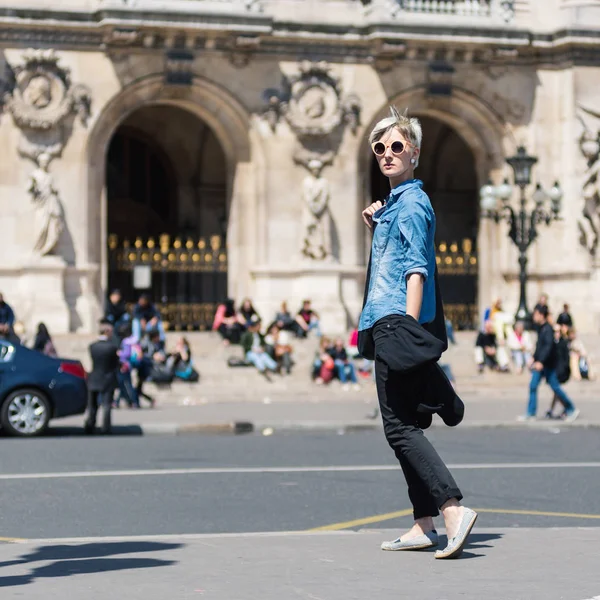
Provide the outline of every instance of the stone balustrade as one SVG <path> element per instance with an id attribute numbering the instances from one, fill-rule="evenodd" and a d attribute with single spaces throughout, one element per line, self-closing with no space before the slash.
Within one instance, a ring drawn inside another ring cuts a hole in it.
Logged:
<path id="1" fill-rule="evenodd" d="M 359 0 L 365 5 L 367 14 L 375 15 L 379 17 L 389 16 L 407 18 L 413 16 L 417 19 L 430 19 L 438 24 L 448 17 L 466 20 L 499 20 L 507 22 L 513 21 L 515 10 L 515 0 L 369 0 Z"/>
<path id="2" fill-rule="evenodd" d="M 409 0 L 400 0 L 400 6 L 403 11 L 410 12 L 440 14 L 451 14 L 467 16 L 491 16 L 492 2 L 489 0 Z"/>

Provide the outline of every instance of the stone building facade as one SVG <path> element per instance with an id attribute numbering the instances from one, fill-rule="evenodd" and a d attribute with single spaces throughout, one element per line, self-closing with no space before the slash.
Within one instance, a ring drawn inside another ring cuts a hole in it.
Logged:
<path id="1" fill-rule="evenodd" d="M 392 103 L 423 119 L 424 143 L 418 172 L 437 210 L 440 265 L 448 308 L 461 325 L 473 325 L 481 308 L 500 296 L 511 311 L 518 301 L 518 261 L 504 224 L 480 219 L 479 189 L 489 179 L 497 183 L 512 175 L 505 161 L 520 144 L 539 159 L 533 177 L 548 189 L 558 178 L 564 191 L 563 219 L 542 230 L 530 253 L 529 304 L 541 290 L 548 293 L 554 306 L 568 300 L 581 330 L 597 330 L 600 313 L 600 279 L 596 253 L 600 231 L 599 159 L 600 149 L 600 1 L 579 0 L 63 0 L 51 9 L 45 0 L 0 1 L 0 70 L 2 93 L 0 120 L 0 199 L 3 251 L 0 255 L 0 289 L 27 326 L 44 319 L 53 333 L 94 330 L 108 286 L 120 286 L 129 299 L 148 287 L 172 324 L 187 328 L 208 324 L 216 300 L 251 296 L 262 315 L 271 315 L 285 299 L 293 310 L 305 296 L 312 298 L 329 331 L 339 331 L 355 320 L 361 307 L 369 240 L 360 216 L 363 207 L 385 195 L 385 185 L 374 166 L 366 136 Z"/>

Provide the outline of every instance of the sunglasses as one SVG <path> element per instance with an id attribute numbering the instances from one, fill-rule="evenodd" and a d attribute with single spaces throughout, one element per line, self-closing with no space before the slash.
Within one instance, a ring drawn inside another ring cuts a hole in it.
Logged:
<path id="1" fill-rule="evenodd" d="M 372 144 L 372 150 L 375 155 L 380 157 L 385 155 L 386 151 L 389 146 L 393 154 L 398 155 L 402 154 L 407 146 L 413 145 L 412 144 L 399 141 L 395 141 L 387 145 L 380 141 Z"/>

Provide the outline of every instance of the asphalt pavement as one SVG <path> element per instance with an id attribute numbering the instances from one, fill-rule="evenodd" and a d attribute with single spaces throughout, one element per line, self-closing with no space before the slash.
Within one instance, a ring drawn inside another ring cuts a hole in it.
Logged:
<path id="1" fill-rule="evenodd" d="M 54 598 L 69 594 L 78 598 L 188 598 L 202 596 L 221 600 L 262 598 L 355 599 L 378 596 L 437 598 L 559 599 L 586 600 L 600 594 L 596 568 L 600 534 L 600 439 L 596 430 L 562 430 L 462 429 L 434 429 L 428 436 L 449 463 L 469 505 L 480 512 L 476 533 L 464 557 L 469 560 L 441 564 L 429 553 L 413 554 L 381 553 L 378 545 L 411 525 L 410 506 L 402 476 L 380 431 L 338 435 L 332 432 L 285 433 L 266 436 L 49 437 L 31 440 L 4 439 L 0 472 L 0 532 L 7 544 L 0 544 L 0 584 L 4 598 Z"/>
<path id="2" fill-rule="evenodd" d="M 0 505 L 12 507 L 0 517 L 0 529 L 4 537 L 33 538 L 183 534 L 303 530 L 400 511 L 410 508 L 402 476 L 382 435 L 378 433 L 333 434 L 311 433 L 264 436 L 201 436 L 130 438 L 51 438 L 31 440 L 4 440 L 0 480 Z M 510 513 L 514 510 L 574 514 L 600 513 L 600 437 L 594 430 L 566 430 L 559 433 L 492 430 L 437 430 L 429 435 L 447 462 L 455 466 L 455 476 L 470 506 L 500 511 L 484 515 L 483 526 L 600 526 L 600 519 Z M 385 525 L 401 527 L 411 519 L 407 516 L 385 521 Z M 536 466 L 540 463 L 552 463 L 552 468 Z"/>

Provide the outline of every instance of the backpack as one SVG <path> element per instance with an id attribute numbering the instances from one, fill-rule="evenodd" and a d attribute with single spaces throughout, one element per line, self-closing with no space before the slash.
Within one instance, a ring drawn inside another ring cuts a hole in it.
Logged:
<path id="1" fill-rule="evenodd" d="M 139 367 L 142 361 L 143 355 L 143 351 L 141 346 L 138 342 L 131 345 L 130 349 L 129 364 L 135 368 Z"/>

